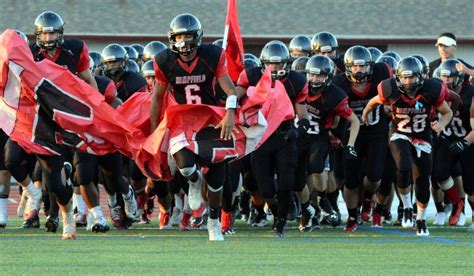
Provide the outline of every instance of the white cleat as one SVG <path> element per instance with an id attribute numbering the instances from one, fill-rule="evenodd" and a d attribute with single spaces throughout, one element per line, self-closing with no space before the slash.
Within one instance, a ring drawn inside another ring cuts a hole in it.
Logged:
<path id="1" fill-rule="evenodd" d="M 221 229 L 221 225 L 219 221 L 219 219 L 210 219 L 209 217 L 207 227 L 208 225 L 209 240 L 212 241 L 224 241 L 224 237 L 222 234 Z"/>
<path id="2" fill-rule="evenodd" d="M 99 233 L 99 232 L 104 233 L 110 230 L 108 223 L 104 216 L 100 216 L 93 221 L 92 232 Z"/>
<path id="3" fill-rule="evenodd" d="M 437 212 L 434 219 L 433 224 L 434 225 L 442 226 L 445 225 L 447 217 L 446 213 L 444 212 Z"/>
<path id="4" fill-rule="evenodd" d="M 197 210 L 200 208 L 201 204 L 201 198 L 202 178 L 202 173 L 198 170 L 195 172 L 198 174 L 198 178 L 195 182 L 188 180 L 189 187 L 188 196 L 188 201 L 189 205 L 192 210 Z"/>
<path id="5" fill-rule="evenodd" d="M 133 191 L 132 187 L 129 187 L 130 192 L 131 191 L 130 195 L 131 194 L 129 198 L 125 198 L 125 196 L 123 197 L 124 201 L 125 212 L 128 218 L 132 219 L 133 220 L 138 219 L 140 215 L 139 212 L 136 200 L 134 191 Z"/>
<path id="6" fill-rule="evenodd" d="M 458 221 L 456 225 L 457 226 L 465 226 L 466 218 L 464 213 L 461 213 Z"/>

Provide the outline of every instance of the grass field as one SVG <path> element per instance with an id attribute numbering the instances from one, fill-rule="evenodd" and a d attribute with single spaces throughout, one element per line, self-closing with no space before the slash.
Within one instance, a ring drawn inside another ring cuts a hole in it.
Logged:
<path id="1" fill-rule="evenodd" d="M 239 221 L 236 225 L 237 234 L 226 238 L 226 242 L 208 242 L 207 237 L 207 230 L 195 230 L 188 232 L 182 232 L 178 230 L 157 230 L 156 224 L 135 226 L 127 231 L 112 230 L 106 234 L 93 234 L 80 228 L 77 241 L 62 241 L 59 234 L 44 233 L 44 228 L 29 230 L 20 229 L 21 221 L 13 218 L 7 229 L 0 229 L 0 274 L 12 275 L 23 274 L 54 274 L 58 275 L 71 274 L 149 274 L 160 275 L 193 274 L 282 275 L 295 274 L 299 275 L 332 274 L 441 274 L 471 275 L 474 270 L 474 233 L 467 233 L 467 227 L 430 227 L 431 237 L 417 238 L 413 230 L 389 227 L 377 230 L 362 226 L 355 234 L 344 233 L 341 228 L 326 228 L 310 233 L 298 233 L 295 222 L 290 223 L 284 239 L 274 238 L 269 228 L 253 228 Z"/>

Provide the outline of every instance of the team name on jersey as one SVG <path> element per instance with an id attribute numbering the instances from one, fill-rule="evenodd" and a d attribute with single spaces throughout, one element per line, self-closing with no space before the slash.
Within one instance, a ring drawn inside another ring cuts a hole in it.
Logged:
<path id="1" fill-rule="evenodd" d="M 423 114 L 427 113 L 426 108 L 422 107 L 418 107 L 400 108 L 397 107 L 396 109 L 396 113 L 399 114 Z"/>
<path id="2" fill-rule="evenodd" d="M 362 100 L 350 101 L 349 104 L 350 104 L 351 108 L 364 107 L 365 107 L 370 100 L 371 99 L 366 99 Z"/>
<path id="3" fill-rule="evenodd" d="M 206 80 L 206 75 L 204 74 L 200 75 L 182 76 L 177 76 L 176 79 L 176 84 L 187 84 L 204 83 Z"/>

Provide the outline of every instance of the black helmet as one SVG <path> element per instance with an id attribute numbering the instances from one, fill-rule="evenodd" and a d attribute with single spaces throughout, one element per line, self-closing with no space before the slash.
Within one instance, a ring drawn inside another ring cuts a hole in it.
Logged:
<path id="1" fill-rule="evenodd" d="M 14 31 L 24 40 L 26 40 L 24 41 L 28 43 L 26 44 L 29 44 L 29 41 L 26 35 L 22 31 L 16 30 Z"/>
<path id="2" fill-rule="evenodd" d="M 311 52 L 311 40 L 308 36 L 302 35 L 298 35 L 293 38 L 290 42 L 288 47 L 292 60 L 297 59 L 295 58 L 299 57 L 294 54 L 294 51 L 298 51 L 303 53 L 304 56 L 310 56 Z"/>
<path id="3" fill-rule="evenodd" d="M 373 63 L 371 55 L 368 49 L 362 46 L 357 45 L 353 46 L 347 50 L 344 56 L 345 73 L 348 79 L 352 82 L 360 83 L 364 82 L 370 78 L 372 74 L 372 65 Z M 351 67 L 356 65 L 368 66 L 366 72 L 359 72 L 353 73 Z"/>
<path id="4" fill-rule="evenodd" d="M 449 77 L 454 77 L 454 80 L 452 84 L 446 85 L 450 89 L 455 90 L 460 87 L 464 80 L 465 74 L 466 73 L 460 72 L 457 69 L 455 65 L 460 63 L 461 62 L 456 59 L 449 59 L 441 63 L 439 67 L 435 70 L 434 77 L 439 79 L 442 77 L 440 76 Z"/>
<path id="5" fill-rule="evenodd" d="M 302 56 L 297 58 L 292 62 L 291 66 L 291 70 L 299 72 L 305 72 L 306 65 L 308 61 L 310 58 L 306 56 Z"/>
<path id="6" fill-rule="evenodd" d="M 127 70 L 128 72 L 132 72 L 135 73 L 140 74 L 140 68 L 138 64 L 133 60 L 129 59 L 127 65 Z"/>
<path id="7" fill-rule="evenodd" d="M 138 59 L 142 59 L 144 51 L 144 46 L 140 45 L 142 44 L 135 44 L 129 45 L 132 47 L 137 51 L 138 55 Z"/>
<path id="8" fill-rule="evenodd" d="M 56 13 L 51 11 L 46 11 L 37 16 L 34 24 L 36 40 L 36 43 L 40 48 L 48 51 L 61 46 L 64 41 L 63 36 L 64 26 L 64 22 L 62 18 Z M 58 33 L 57 39 L 50 41 L 44 41 L 40 39 L 40 33 Z"/>
<path id="9" fill-rule="evenodd" d="M 307 62 L 305 70 L 307 75 L 308 85 L 308 91 L 310 95 L 314 95 L 318 93 L 329 86 L 331 83 L 336 71 L 336 67 L 333 61 L 328 57 L 320 55 L 317 55 L 310 58 Z M 311 81 L 311 75 L 325 75 L 328 77 L 322 82 Z"/>
<path id="10" fill-rule="evenodd" d="M 396 59 L 396 60 L 398 63 L 401 59 L 400 53 L 399 55 L 397 52 L 393 51 L 387 51 L 382 54 L 382 55 L 386 56 L 390 56 Z"/>
<path id="11" fill-rule="evenodd" d="M 259 59 L 254 55 L 250 53 L 245 53 L 244 56 L 244 64 L 245 68 L 249 69 L 250 68 L 257 67 L 261 67 L 261 63 Z"/>
<path id="12" fill-rule="evenodd" d="M 338 47 L 338 42 L 336 38 L 332 33 L 328 32 L 320 32 L 315 34 L 312 38 L 311 42 L 313 54 L 317 54 L 335 51 Z"/>
<path id="13" fill-rule="evenodd" d="M 414 57 L 404 57 L 398 64 L 396 68 L 396 74 L 395 72 L 396 81 L 399 91 L 412 97 L 414 97 L 416 93 L 422 86 L 424 82 L 423 73 L 423 68 L 421 63 Z M 416 77 L 416 82 L 408 84 L 403 84 L 401 79 L 406 77 Z"/>
<path id="14" fill-rule="evenodd" d="M 373 61 L 379 60 L 378 59 L 382 54 L 382 53 L 378 48 L 374 47 L 369 47 L 367 48 L 371 54 L 372 58 Z"/>
<path id="15" fill-rule="evenodd" d="M 154 77 L 155 75 L 153 60 L 150 60 L 146 62 L 142 65 L 141 72 L 143 77 Z"/>
<path id="16" fill-rule="evenodd" d="M 398 64 L 397 60 L 391 56 L 387 56 L 383 55 L 376 60 L 377 63 L 384 63 L 388 65 L 392 70 L 392 72 L 395 72 L 397 64 Z"/>
<path id="17" fill-rule="evenodd" d="M 410 56 L 417 58 L 419 60 L 423 67 L 424 78 L 426 79 L 429 75 L 430 71 L 429 62 L 423 55 L 419 54 L 415 54 Z"/>
<path id="18" fill-rule="evenodd" d="M 96 68 L 101 66 L 101 54 L 99 52 L 95 51 L 90 51 L 89 53 L 89 57 L 90 57 L 94 64 L 93 63 L 92 71 L 94 72 Z"/>
<path id="19" fill-rule="evenodd" d="M 133 47 L 129 46 L 123 46 L 124 48 L 127 52 L 129 60 L 132 60 L 136 62 L 138 59 L 138 53 Z"/>
<path id="20" fill-rule="evenodd" d="M 118 44 L 114 43 L 108 45 L 102 50 L 101 57 L 101 61 L 104 74 L 109 77 L 113 77 L 122 72 L 127 71 L 128 63 L 128 55 L 125 48 Z M 114 69 L 116 68 L 111 69 L 107 68 L 105 63 L 112 61 L 117 61 L 121 62 L 119 69 Z"/>
<path id="21" fill-rule="evenodd" d="M 264 68 L 268 64 L 281 64 L 284 69 L 272 72 L 272 79 L 281 79 L 286 75 L 287 71 L 287 65 L 290 60 L 289 50 L 283 42 L 274 40 L 267 43 L 263 48 L 260 55 L 260 60 Z"/>
<path id="22" fill-rule="evenodd" d="M 223 47 L 223 39 L 218 39 L 214 41 L 213 40 L 212 44 L 217 46 L 221 48 Z"/>
<path id="23" fill-rule="evenodd" d="M 201 45 L 202 37 L 203 33 L 200 21 L 193 15 L 188 13 L 184 13 L 176 16 L 170 23 L 170 29 L 168 33 L 170 48 L 173 52 L 178 53 L 184 55 L 189 55 L 193 50 Z M 193 39 L 190 41 L 188 41 L 177 43 L 175 39 L 176 35 L 180 34 L 189 34 L 193 35 Z"/>
<path id="24" fill-rule="evenodd" d="M 159 41 L 151 41 L 153 42 L 149 42 L 145 47 L 143 53 L 143 58 L 142 58 L 144 62 L 148 61 L 148 60 L 152 59 L 159 53 L 167 48 L 166 44 L 163 43 Z"/>

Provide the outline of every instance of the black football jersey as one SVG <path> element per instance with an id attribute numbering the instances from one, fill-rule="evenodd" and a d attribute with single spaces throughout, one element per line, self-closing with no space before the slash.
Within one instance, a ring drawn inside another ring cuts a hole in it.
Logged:
<path id="1" fill-rule="evenodd" d="M 331 129 L 336 115 L 346 118 L 351 115 L 352 111 L 348 104 L 348 98 L 344 91 L 335 85 L 331 84 L 328 88 L 323 90 L 320 95 L 316 96 L 308 97 L 307 104 L 307 109 L 309 117 L 310 126 L 307 132 L 309 134 L 318 134 L 326 132 Z"/>
<path id="2" fill-rule="evenodd" d="M 223 49 L 217 46 L 212 45 L 202 45 L 198 48 L 196 58 L 189 62 L 185 62 L 180 59 L 178 54 L 174 53 L 169 49 L 161 52 L 155 57 L 155 76 L 157 81 L 165 82 L 170 85 L 171 92 L 176 100 L 179 104 L 198 104 L 217 105 L 219 99 L 222 95 L 218 96 L 215 91 L 214 86 L 216 79 L 216 74 L 221 68 L 220 62 Z"/>
<path id="3" fill-rule="evenodd" d="M 456 111 L 454 111 L 453 117 L 450 123 L 445 128 L 441 134 L 441 138 L 442 137 L 449 140 L 456 140 L 464 138 L 471 130 L 470 121 L 470 111 L 473 95 L 474 97 L 474 86 L 466 84 L 463 85 L 460 92 L 461 103 Z"/>
<path id="4" fill-rule="evenodd" d="M 340 87 L 345 91 L 349 98 L 349 105 L 357 117 L 361 119 L 363 110 L 370 100 L 377 95 L 377 85 L 384 80 L 392 77 L 391 72 L 387 65 L 384 63 L 375 63 L 373 66 L 373 73 L 370 79 L 366 90 L 362 94 L 351 87 L 351 83 L 346 77 L 345 73 L 337 74 L 333 82 L 333 83 Z M 369 125 L 361 124 L 359 134 L 359 136 L 368 135 L 385 135 L 388 131 L 388 121 L 385 116 L 383 106 L 378 106 L 369 114 L 368 119 Z"/>
<path id="5" fill-rule="evenodd" d="M 147 84 L 145 79 L 140 75 L 136 73 L 128 71 L 125 71 L 120 80 L 115 84 L 117 89 L 117 97 L 121 99 L 124 103 L 131 95 L 136 92 L 146 92 Z"/>
<path id="6" fill-rule="evenodd" d="M 86 68 L 79 68 L 80 66 L 81 55 L 83 56 L 87 56 L 87 61 L 89 63 L 87 47 L 86 49 L 83 41 L 75 39 L 65 39 L 63 45 L 58 49 L 53 57 L 48 58 L 57 64 L 65 67 L 74 74 L 77 74 L 82 69 L 88 69 Z M 46 53 L 42 52 L 36 43 L 31 43 L 30 47 L 35 61 L 40 61 L 46 58 Z M 83 51 L 87 51 L 85 54 Z"/>
<path id="7" fill-rule="evenodd" d="M 446 87 L 440 81 L 432 79 L 426 79 L 423 85 L 418 91 L 416 96 L 412 99 L 399 91 L 395 79 L 388 79 L 379 84 L 379 96 L 383 103 L 391 106 L 392 114 L 392 126 L 395 132 L 405 135 L 413 139 L 420 139 L 426 141 L 431 141 L 431 134 L 430 117 L 433 108 L 436 108 L 443 103 L 447 92 Z"/>

